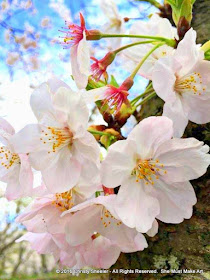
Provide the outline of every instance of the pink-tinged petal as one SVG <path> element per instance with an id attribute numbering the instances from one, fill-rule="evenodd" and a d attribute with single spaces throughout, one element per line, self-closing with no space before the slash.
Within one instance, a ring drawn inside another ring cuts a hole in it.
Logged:
<path id="1" fill-rule="evenodd" d="M 99 163 L 100 151 L 99 145 L 92 134 L 86 131 L 84 131 L 83 136 L 78 138 L 74 140 L 74 146 L 77 151 L 77 153 L 81 154 L 81 156 L 94 162 L 97 164 Z"/>
<path id="2" fill-rule="evenodd" d="M 58 250 L 57 246 L 54 242 L 51 235 L 47 233 L 34 233 L 28 232 L 20 238 L 16 240 L 16 242 L 27 241 L 29 241 L 31 244 L 32 249 L 37 251 L 40 254 L 47 254 L 56 253 Z"/>
<path id="3" fill-rule="evenodd" d="M 71 62 L 72 74 L 74 78 L 76 84 L 79 89 L 83 89 L 86 88 L 88 81 L 88 76 L 80 72 L 78 60 L 77 54 L 78 50 L 78 46 L 76 45 L 71 48 Z"/>
<path id="4" fill-rule="evenodd" d="M 33 91 L 33 92 L 30 99 L 30 104 L 33 111 L 33 112 L 38 120 L 40 120 L 43 116 L 44 114 L 53 115 L 54 115 L 54 109 L 52 103 L 51 95 L 49 87 L 47 83 L 43 83 Z"/>
<path id="5" fill-rule="evenodd" d="M 87 103 L 91 103 L 95 102 L 99 100 L 102 100 L 106 98 L 106 92 L 108 88 L 109 87 L 106 86 L 102 87 L 94 89 L 87 91 L 86 90 L 83 94 L 83 96 Z"/>
<path id="6" fill-rule="evenodd" d="M 41 130 L 41 126 L 40 126 L 36 124 L 30 124 L 26 126 L 21 130 L 17 133 L 12 136 L 10 140 L 10 141 L 13 146 L 16 153 L 20 153 L 24 154 L 25 153 L 34 152 L 40 150 L 40 148 L 41 146 L 43 150 L 46 150 L 47 149 L 47 145 L 43 145 L 43 144 L 40 140 Z"/>
<path id="7" fill-rule="evenodd" d="M 147 231 L 146 234 L 151 237 L 154 237 L 158 232 L 158 224 L 157 220 L 154 220 L 153 225 L 152 223 L 152 228 Z"/>
<path id="8" fill-rule="evenodd" d="M 160 177 L 165 181 L 168 182 L 183 182 L 195 179 L 201 176 L 206 172 L 207 168 L 210 163 L 210 155 L 208 154 L 209 148 L 207 145 L 203 145 L 203 143 L 194 138 L 189 138 L 185 139 L 173 139 L 166 142 L 161 145 L 156 152 L 155 156 L 163 166 L 163 170 L 167 172 L 167 173 Z"/>
<path id="9" fill-rule="evenodd" d="M 10 200 L 14 200 L 18 198 L 23 197 L 22 193 L 21 192 L 21 186 L 17 180 L 13 181 L 10 181 L 7 185 L 7 187 L 5 192 L 5 196 L 10 202 Z"/>
<path id="10" fill-rule="evenodd" d="M 198 95 L 192 96 L 194 95 L 189 96 L 183 95 L 183 106 L 188 112 L 188 119 L 193 122 L 199 124 L 204 124 L 210 122 L 210 93 L 208 96 L 208 99 L 206 95 L 205 99 L 202 98 Z"/>
<path id="11" fill-rule="evenodd" d="M 104 161 L 102 162 L 101 167 L 101 172 L 102 184 L 107 187 L 109 188 L 113 188 L 118 186 L 122 183 L 123 183 L 126 178 L 130 177 L 132 169 L 133 169 L 136 163 L 135 162 L 134 156 L 135 154 L 136 144 L 134 141 L 120 140 L 115 143 L 109 147 L 108 153 Z"/>
<path id="12" fill-rule="evenodd" d="M 113 244 L 118 246 L 122 252 L 128 253 L 129 252 L 133 252 L 142 250 L 147 247 L 147 243 L 145 237 L 134 229 L 129 228 L 118 220 L 111 219 L 107 219 L 107 223 L 109 220 L 110 222 L 106 228 L 103 224 L 103 221 L 101 221 L 101 227 L 99 231 L 98 232 L 102 235 L 109 239 Z"/>
<path id="13" fill-rule="evenodd" d="M 136 141 L 137 151 L 137 152 L 141 157 L 141 159 L 145 159 L 152 158 L 155 152 L 159 146 L 160 145 L 171 138 L 173 134 L 172 122 L 169 118 L 161 116 L 162 117 L 149 117 L 145 119 L 135 126 L 135 127 L 131 132 L 128 137 L 129 141 L 131 139 L 135 141 Z"/>
<path id="14" fill-rule="evenodd" d="M 26 155 L 23 154 L 19 155 L 21 161 L 20 165 L 18 165 L 10 172 L 8 179 L 8 183 L 5 195 L 8 200 L 16 199 L 21 197 L 30 196 L 31 196 L 33 189 L 33 175 L 30 164 L 29 165 L 28 156 Z"/>
<path id="15" fill-rule="evenodd" d="M 163 111 L 163 115 L 169 118 L 173 121 L 173 132 L 174 130 L 173 136 L 176 137 L 182 137 L 183 134 L 186 127 L 188 123 L 188 115 L 186 110 L 184 110 L 183 105 L 181 101 L 180 97 L 177 96 L 174 102 L 167 102 L 164 104 Z"/>
<path id="16" fill-rule="evenodd" d="M 86 75 L 88 77 L 90 74 L 90 52 L 88 43 L 87 43 L 85 31 L 83 31 L 83 39 L 79 42 L 77 52 L 78 59 L 79 69 L 81 73 Z"/>
<path id="17" fill-rule="evenodd" d="M 101 207 L 98 207 L 98 205 L 94 205 L 87 207 L 79 211 L 72 216 L 66 215 L 69 216 L 69 221 L 66 226 L 66 236 L 67 240 L 70 245 L 75 246 L 83 243 L 89 239 L 93 234 L 93 233 L 98 231 L 97 230 L 98 226 L 101 220 L 100 219 Z"/>
<path id="18" fill-rule="evenodd" d="M 14 163 L 8 170 L 4 165 L 0 164 L 0 178 L 2 182 L 6 182 L 6 183 L 10 182 L 14 183 L 16 182 L 17 184 L 19 180 L 17 179 L 19 178 L 20 166 L 21 165 L 17 164 Z"/>
<path id="19" fill-rule="evenodd" d="M 154 68 L 152 76 L 153 87 L 159 97 L 165 101 L 171 101 L 171 102 L 175 99 L 175 95 L 174 86 L 176 79 L 175 72 L 173 68 L 173 61 L 171 57 L 166 57 L 168 58 L 163 58 L 158 60 L 155 65 Z"/>
<path id="20" fill-rule="evenodd" d="M 147 195 L 144 189 L 144 186 L 139 183 L 135 182 L 134 178 L 124 182 L 121 186 L 117 196 L 116 204 L 115 209 L 122 222 L 129 227 L 134 228 L 138 231 L 144 233 L 148 231 L 151 228 L 155 218 L 159 214 L 160 210 L 159 203 L 157 199 L 151 196 Z"/>
<path id="21" fill-rule="evenodd" d="M 64 266 L 66 266 L 70 268 L 71 267 L 75 266 L 77 261 L 76 260 L 75 256 L 75 252 L 73 249 L 71 250 L 67 253 L 68 252 L 62 251 L 60 252 L 60 256 L 59 260 L 61 265 Z"/>
<path id="22" fill-rule="evenodd" d="M 61 112 L 62 112 L 67 115 L 67 121 L 70 128 L 74 134 L 78 132 L 76 131 L 82 127 L 86 129 L 89 117 L 89 112 L 87 106 L 80 93 L 78 91 L 77 93 L 73 91 L 69 88 L 69 89 L 62 87 L 61 86 L 56 93 L 53 98 L 53 103 L 55 108 Z"/>
<path id="23" fill-rule="evenodd" d="M 50 166 L 45 169 L 41 170 L 44 182 L 45 182 L 47 188 L 53 193 L 61 193 L 67 191 L 72 188 L 77 184 L 81 171 L 81 165 L 77 160 L 77 159 L 71 156 L 70 152 L 68 147 L 66 147 L 62 149 L 57 153 L 56 161 L 55 159 L 52 164 L 51 162 L 49 165 Z"/>
<path id="24" fill-rule="evenodd" d="M 163 181 L 159 180 L 158 184 L 156 185 L 157 195 L 158 200 L 160 204 L 160 214 L 156 218 L 167 223 L 174 223 L 176 224 L 181 222 L 185 219 L 189 219 L 192 215 L 193 205 L 196 204 L 196 198 L 194 190 L 192 186 L 189 182 L 175 183 L 170 185 L 163 182 Z"/>
<path id="25" fill-rule="evenodd" d="M 15 132 L 14 128 L 4 119 L 1 117 L 0 118 L 0 130 L 2 130 L 8 134 L 9 135 L 13 135 Z"/>
<path id="26" fill-rule="evenodd" d="M 93 240 L 91 245 L 89 249 L 84 253 L 84 257 L 86 262 L 88 266 L 91 266 L 99 268 L 107 269 L 116 262 L 120 254 L 120 250 L 119 247 L 112 245 L 111 241 L 101 236 L 99 236 Z"/>
<path id="27" fill-rule="evenodd" d="M 179 73 L 180 75 L 184 75 L 190 71 L 197 61 L 199 57 L 199 50 L 197 46 L 196 45 L 196 31 L 195 31 L 191 28 L 185 35 L 181 42 L 180 41 L 175 52 L 174 58 L 182 65 L 181 71 Z"/>
<path id="28" fill-rule="evenodd" d="M 20 171 L 19 180 L 21 187 L 22 189 L 23 187 L 23 192 L 24 196 L 30 196 L 32 192 L 33 188 L 33 174 L 28 158 L 28 156 L 24 154 L 19 154 L 19 155 L 21 162 Z"/>
<path id="29" fill-rule="evenodd" d="M 56 95 L 55 94 L 60 87 L 64 87 L 68 89 L 70 88 L 66 83 L 60 80 L 60 79 L 53 75 L 52 78 L 51 78 L 46 82 L 49 87 L 49 89 L 52 95 Z"/>

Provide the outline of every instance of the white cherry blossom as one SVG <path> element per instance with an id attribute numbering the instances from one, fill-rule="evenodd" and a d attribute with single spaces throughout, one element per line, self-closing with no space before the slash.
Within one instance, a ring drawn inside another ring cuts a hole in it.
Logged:
<path id="1" fill-rule="evenodd" d="M 176 30 L 171 24 L 168 19 L 162 18 L 155 14 L 148 21 L 142 22 L 138 22 L 134 23 L 130 30 L 130 34 L 137 34 L 155 36 L 159 36 L 168 38 L 173 39 L 176 37 Z M 166 45 L 163 45 L 154 51 L 147 59 L 141 67 L 138 72 L 139 74 L 148 79 L 151 79 L 153 70 L 155 64 L 160 58 L 170 56 L 173 54 L 174 50 L 173 48 Z M 128 49 L 123 52 L 124 57 L 123 61 L 124 67 L 126 66 L 132 72 L 136 66 L 141 60 L 151 49 L 155 45 L 151 44 L 139 45 L 132 47 Z M 133 41 L 142 41 L 147 39 L 133 39 Z"/>
<path id="2" fill-rule="evenodd" d="M 155 218 L 167 223 L 178 223 L 182 222 L 184 218 L 189 219 L 192 214 L 192 207 L 196 202 L 195 194 L 189 180 L 196 179 L 204 174 L 210 162 L 209 147 L 194 138 L 182 139 L 171 139 L 173 134 L 172 121 L 165 117 L 149 117 L 138 124 L 129 135 L 127 140 L 122 140 L 115 143 L 109 148 L 107 157 L 102 163 L 101 171 L 102 183 L 107 187 L 112 188 L 120 186 L 117 196 L 115 210 L 123 223 L 132 228 L 136 228 L 140 232 L 146 232 L 150 229 Z"/>
<path id="3" fill-rule="evenodd" d="M 89 113 L 85 103 L 80 93 L 72 91 L 66 84 L 54 77 L 53 79 L 43 84 L 34 91 L 31 97 L 31 107 L 38 120 L 39 124 L 31 124 L 22 129 L 19 133 L 15 134 L 11 140 L 18 153 L 30 153 L 29 156 L 32 166 L 36 169 L 42 172 L 43 179 L 48 189 L 54 193 L 67 191 L 76 185 L 81 174 L 83 165 L 89 177 L 90 182 L 93 182 L 98 175 L 99 153 L 99 147 L 95 139 L 87 130 Z"/>
<path id="4" fill-rule="evenodd" d="M 6 193 L 5 194 L 7 199 L 10 200 L 15 199 L 26 196 L 30 196 L 32 192 L 33 188 L 33 174 L 29 162 L 27 154 L 18 153 L 14 148 L 10 140 L 12 136 L 15 132 L 13 127 L 5 120 L 2 118 L 0 118 L 0 140 L 1 144 L 0 149 L 0 180 L 7 183 Z"/>
<path id="5" fill-rule="evenodd" d="M 210 121 L 210 75 L 209 77 L 210 69 L 210 62 L 203 59 L 203 53 L 196 44 L 196 32 L 191 28 L 185 35 L 183 39 L 179 44 L 173 56 L 161 59 L 156 63 L 152 77 L 153 85 L 156 92 L 165 102 L 163 110 L 163 115 L 168 117 L 173 120 L 174 126 L 174 137 L 182 137 L 189 120 L 198 124 L 203 124 Z"/>

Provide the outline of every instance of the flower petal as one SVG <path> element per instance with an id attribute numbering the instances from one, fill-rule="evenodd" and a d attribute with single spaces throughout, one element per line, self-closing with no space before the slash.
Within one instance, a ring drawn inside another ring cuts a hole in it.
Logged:
<path id="1" fill-rule="evenodd" d="M 116 205 L 115 209 L 122 222 L 129 227 L 134 228 L 138 231 L 144 233 L 148 231 L 151 228 L 155 218 L 160 212 L 158 200 L 155 198 L 146 194 L 144 190 L 144 186 L 139 183 L 137 183 L 132 179 L 131 179 L 124 182 L 121 186 L 117 196 Z"/>
<path id="2" fill-rule="evenodd" d="M 137 151 L 138 153 L 141 157 L 141 159 L 145 159 L 152 158 L 155 152 L 159 145 L 172 138 L 173 132 L 172 125 L 173 125 L 172 121 L 168 118 L 162 116 L 160 117 L 149 117 L 145 119 L 135 126 L 135 127 L 131 132 L 128 137 L 129 141 L 131 139 L 135 141 L 136 141 Z"/>
<path id="3" fill-rule="evenodd" d="M 88 81 L 88 76 L 85 74 L 80 72 L 80 68 L 79 66 L 77 54 L 78 52 L 78 46 L 72 46 L 71 49 L 71 62 L 72 74 L 74 78 L 76 84 L 79 89 L 82 89 L 86 88 Z"/>
<path id="4" fill-rule="evenodd" d="M 164 167 L 163 168 L 167 173 L 160 177 L 167 182 L 182 182 L 195 179 L 201 176 L 206 172 L 207 168 L 210 163 L 210 155 L 208 154 L 209 148 L 207 145 L 203 145 L 203 143 L 194 138 L 189 138 L 185 139 L 172 139 L 162 144 L 157 150 L 155 156 Z"/>
<path id="5" fill-rule="evenodd" d="M 102 162 L 101 167 L 101 174 L 102 182 L 106 187 L 113 188 L 118 186 L 122 183 L 123 183 L 126 178 L 130 177 L 131 173 L 132 170 L 135 165 L 135 161 L 133 158 L 135 146 L 136 145 L 134 141 L 121 140 L 117 142 L 116 142 L 112 145 L 110 147 L 107 155 L 104 161 Z"/>
<path id="6" fill-rule="evenodd" d="M 177 96 L 174 102 L 167 102 L 164 104 L 163 111 L 163 115 L 169 118 L 173 121 L 173 129 L 174 131 L 173 136 L 176 137 L 182 137 L 183 134 L 186 127 L 188 123 L 188 117 L 187 113 L 184 109 L 180 98 Z"/>
<path id="7" fill-rule="evenodd" d="M 88 266 L 91 266 L 99 268 L 107 269 L 116 262 L 120 254 L 120 250 L 119 247 L 113 245 L 110 240 L 102 236 L 99 236 L 93 240 L 90 248 L 84 253 L 84 257 Z"/>
<path id="8" fill-rule="evenodd" d="M 100 221 L 100 217 L 101 207 L 98 207 L 98 205 L 92 205 L 81 210 L 76 213 L 75 213 L 69 217 L 69 221 L 66 226 L 66 236 L 67 240 L 70 245 L 75 246 L 83 243 L 89 239 L 97 230 Z"/>
<path id="9" fill-rule="evenodd" d="M 81 165 L 71 154 L 68 147 L 66 147 L 62 149 L 57 153 L 57 160 L 56 160 L 51 164 L 50 164 L 48 168 L 41 170 L 44 182 L 45 182 L 47 188 L 53 193 L 59 193 L 67 191 L 75 186 L 78 182 L 81 171 Z"/>
<path id="10" fill-rule="evenodd" d="M 185 219 L 189 219 L 192 215 L 192 207 L 196 202 L 196 198 L 194 190 L 192 186 L 189 182 L 175 183 L 169 185 L 160 180 L 156 186 L 157 196 L 158 200 L 160 204 L 160 214 L 156 216 L 160 220 L 166 223 L 176 223 L 174 224 L 181 223 Z"/>

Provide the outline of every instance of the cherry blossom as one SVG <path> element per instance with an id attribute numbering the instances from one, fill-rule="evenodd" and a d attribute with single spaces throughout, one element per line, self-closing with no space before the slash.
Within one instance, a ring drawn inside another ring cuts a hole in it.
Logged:
<path id="1" fill-rule="evenodd" d="M 101 0 L 101 8 L 104 14 L 108 19 L 108 21 L 106 25 L 104 27 L 104 32 L 109 33 L 121 34 L 122 33 L 125 31 L 124 24 L 124 20 L 119 13 L 118 9 L 114 1 L 112 0 L 107 0 L 105 1 Z M 116 39 L 109 40 L 110 44 L 113 48 L 116 48 L 120 46 L 121 42 L 121 38 L 114 38 Z"/>
<path id="2" fill-rule="evenodd" d="M 91 66 L 92 76 L 96 81 L 99 81 L 102 75 L 103 75 L 106 80 L 108 79 L 108 76 L 106 71 L 108 66 L 112 63 L 116 55 L 114 52 L 108 52 L 105 56 L 105 57 L 99 60 L 93 57 L 90 58 L 95 61 Z"/>
<path id="3" fill-rule="evenodd" d="M 172 121 L 165 117 L 150 117 L 140 122 L 132 131 L 126 140 L 122 140 L 115 143 L 109 148 L 108 155 L 102 163 L 101 171 L 102 181 L 103 185 L 112 188 L 120 186 L 117 196 L 115 210 L 123 223 L 132 228 L 136 228 L 140 232 L 145 232 L 150 229 L 155 218 L 167 223 L 178 223 L 182 222 L 184 218 L 189 219 L 192 214 L 192 207 L 196 202 L 195 194 L 189 180 L 196 179 L 204 174 L 210 162 L 209 147 L 194 138 L 182 139 L 171 139 L 173 134 Z"/>
<path id="4" fill-rule="evenodd" d="M 0 140 L 1 144 L 0 151 L 0 180 L 7 183 L 6 193 L 5 193 L 7 200 L 11 200 L 26 196 L 30 196 L 33 188 L 33 176 L 31 168 L 28 160 L 28 156 L 25 154 L 21 154 L 17 153 L 12 144 L 10 140 L 12 136 L 15 132 L 13 127 L 5 120 L 2 118 L 0 118 Z"/>
<path id="5" fill-rule="evenodd" d="M 116 202 L 116 195 L 110 195 L 106 196 L 101 196 L 87 201 L 78 205 L 63 213 L 64 217 L 68 216 L 67 213 L 74 213 L 74 215 L 69 217 L 69 221 L 66 225 L 66 230 L 67 240 L 71 246 L 75 246 L 83 243 L 87 241 L 90 236 L 95 232 L 109 239 L 112 243 L 120 248 L 122 252 L 133 252 L 137 251 L 142 250 L 147 247 L 147 243 L 143 235 L 135 230 L 130 228 L 123 224 L 114 209 L 114 206 Z M 155 221 L 154 223 L 150 228 L 154 227 L 149 234 L 154 235 L 157 233 L 157 225 Z"/>
<path id="6" fill-rule="evenodd" d="M 64 39 L 64 43 L 67 47 L 71 47 L 71 62 L 72 74 L 76 83 L 77 87 L 80 89 L 82 89 L 86 87 L 88 82 L 88 77 L 90 74 L 90 60 L 89 47 L 86 40 L 86 33 L 87 31 L 85 25 L 85 21 L 83 16 L 80 12 L 80 22 L 81 22 L 80 26 L 72 23 L 67 23 L 67 30 L 62 32 L 66 33 L 66 37 Z"/>
<path id="7" fill-rule="evenodd" d="M 22 223 L 26 227 L 28 231 L 37 233 L 44 232 L 48 232 L 54 234 L 59 234 L 65 232 L 65 226 L 68 221 L 67 217 L 61 217 L 62 213 L 70 209 L 74 206 L 85 201 L 88 198 L 95 194 L 95 191 L 102 190 L 101 186 L 98 180 L 94 185 L 90 185 L 89 183 L 87 171 L 88 170 L 84 169 L 80 178 L 80 180 L 76 186 L 68 191 L 61 193 L 52 194 L 47 190 L 46 186 L 42 185 L 42 193 L 37 187 L 37 192 L 35 193 L 38 197 L 25 209 L 23 213 L 19 215 L 16 219 L 17 222 Z"/>
<path id="8" fill-rule="evenodd" d="M 60 192 L 64 192 L 75 186 L 78 181 L 81 174 L 82 166 L 86 167 L 90 182 L 97 178 L 99 159 L 99 147 L 94 137 L 87 131 L 88 119 L 88 110 L 84 101 L 80 93 L 72 91 L 66 84 L 54 77 L 54 78 L 43 84 L 34 91 L 31 97 L 31 106 L 34 113 L 38 120 L 39 124 L 29 124 L 19 132 L 12 137 L 11 141 L 18 153 L 30 153 L 29 158 L 31 163 L 34 168 L 41 171 L 45 183 L 48 189 L 53 193 Z"/>
<path id="9" fill-rule="evenodd" d="M 157 14 L 154 14 L 149 20 L 148 22 L 138 22 L 134 23 L 130 30 L 130 34 L 138 34 L 156 36 L 162 36 L 168 38 L 174 39 L 176 36 L 176 30 L 171 24 L 168 19 L 159 17 Z M 170 56 L 173 54 L 174 50 L 173 48 L 166 45 L 163 45 L 154 51 L 148 58 L 141 67 L 138 72 L 139 74 L 148 79 L 151 79 L 153 70 L 155 64 L 160 58 Z M 124 51 L 123 54 L 126 57 L 123 59 L 123 63 L 131 72 L 135 67 L 141 60 L 145 56 L 147 52 L 149 52 L 154 45 L 152 43 L 150 44 L 138 45 L 130 48 Z M 138 39 L 138 41 L 145 40 L 146 39 Z M 134 41 L 137 41 L 135 38 Z"/>
<path id="10" fill-rule="evenodd" d="M 89 92 L 84 93 L 84 98 L 85 98 L 87 102 L 94 102 L 98 100 L 103 100 L 102 105 L 108 104 L 111 109 L 114 109 L 115 112 L 118 112 L 123 104 L 127 104 L 129 107 L 129 102 L 127 97 L 129 94 L 128 90 L 132 87 L 133 83 L 133 81 L 131 78 L 127 78 L 121 85 L 122 86 L 117 87 L 110 85 L 109 85 L 91 90 L 87 91 Z"/>
<path id="11" fill-rule="evenodd" d="M 64 234 L 38 233 L 27 232 L 27 233 L 15 241 L 18 242 L 26 241 L 30 242 L 32 249 L 36 250 L 40 254 L 52 254 L 56 262 L 59 261 L 60 267 L 66 266 L 73 269 L 80 269 L 86 266 L 90 266 L 98 268 L 108 268 L 115 263 L 118 258 L 120 254 L 120 249 L 116 246 L 111 243 L 109 239 L 99 235 L 94 235 L 90 238 L 85 243 L 78 246 L 71 246 L 66 242 Z"/>
<path id="12" fill-rule="evenodd" d="M 108 239 L 98 234 L 93 234 L 84 242 L 78 245 L 74 246 L 71 245 L 66 242 L 65 227 L 69 221 L 69 214 L 62 218 L 60 214 L 86 199 L 87 190 L 91 194 L 97 188 L 88 186 L 82 186 L 83 180 L 79 185 L 68 192 L 52 195 L 49 194 L 39 198 L 35 199 L 34 203 L 27 208 L 16 220 L 18 222 L 22 222 L 26 227 L 29 232 L 20 238 L 17 242 L 24 241 L 29 241 L 33 249 L 37 251 L 40 254 L 53 254 L 55 261 L 59 261 L 62 266 L 66 265 L 73 268 L 81 268 L 87 265 L 102 268 L 107 268 L 114 264 L 118 258 L 121 251 L 119 247 L 114 244 Z M 70 214 L 72 218 L 74 214 Z"/>
<path id="13" fill-rule="evenodd" d="M 156 92 L 165 102 L 163 113 L 166 116 L 172 119 L 174 123 L 174 132 L 176 137 L 181 137 L 183 134 L 189 120 L 198 124 L 203 124 L 210 121 L 210 93 L 209 89 L 210 83 L 209 75 L 210 67 L 210 61 L 203 61 L 203 53 L 196 44 L 196 32 L 191 28 L 185 35 L 182 41 L 179 43 L 174 55 L 169 58 L 160 59 L 155 66 L 152 79 L 154 88 Z"/>

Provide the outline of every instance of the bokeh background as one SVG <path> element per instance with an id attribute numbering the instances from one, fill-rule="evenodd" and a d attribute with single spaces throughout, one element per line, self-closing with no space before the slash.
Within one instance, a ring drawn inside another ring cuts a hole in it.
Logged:
<path id="1" fill-rule="evenodd" d="M 79 12 L 83 13 L 88 28 L 104 30 L 108 20 L 104 14 L 100 7 L 100 0 L 4 0 L 0 0 L 0 116 L 8 120 L 14 127 L 17 131 L 25 125 L 36 121 L 29 104 L 30 95 L 34 88 L 49 78 L 54 74 L 58 76 L 75 89 L 74 81 L 71 78 L 70 55 L 69 49 L 63 48 L 60 29 L 64 26 L 66 21 L 79 23 Z M 16 239 L 23 235 L 25 231 L 24 227 L 15 223 L 16 216 L 32 201 L 28 198 L 20 200 L 9 202 L 4 198 L 5 185 L 0 182 L 0 279 L 65 279 L 69 279 L 70 276 L 58 275 L 54 272 L 55 268 L 54 262 L 51 256 L 43 255 L 39 255 L 30 248 L 30 245 L 25 242 L 15 243 Z M 126 17 L 133 18 L 126 25 L 127 30 L 135 20 L 147 20 L 147 16 L 156 10 L 149 3 L 132 0 L 115 0 L 122 17 Z M 109 44 L 103 40 L 91 44 L 91 55 L 101 59 L 104 56 L 109 48 Z M 123 64 L 117 61 L 110 70 L 120 84 L 126 76 L 127 72 Z M 147 82 L 144 78 L 139 78 L 132 90 L 133 97 L 145 88 Z M 133 124 L 131 118 L 124 130 L 125 135 Z M 40 176 L 37 172 L 36 177 L 35 184 L 39 186 L 40 180 Z M 102 121 L 96 116 L 94 120 L 96 124 Z M 88 275 L 82 275 L 79 279 L 86 279 Z M 99 277 L 93 275 L 94 279 L 99 279 Z"/>

